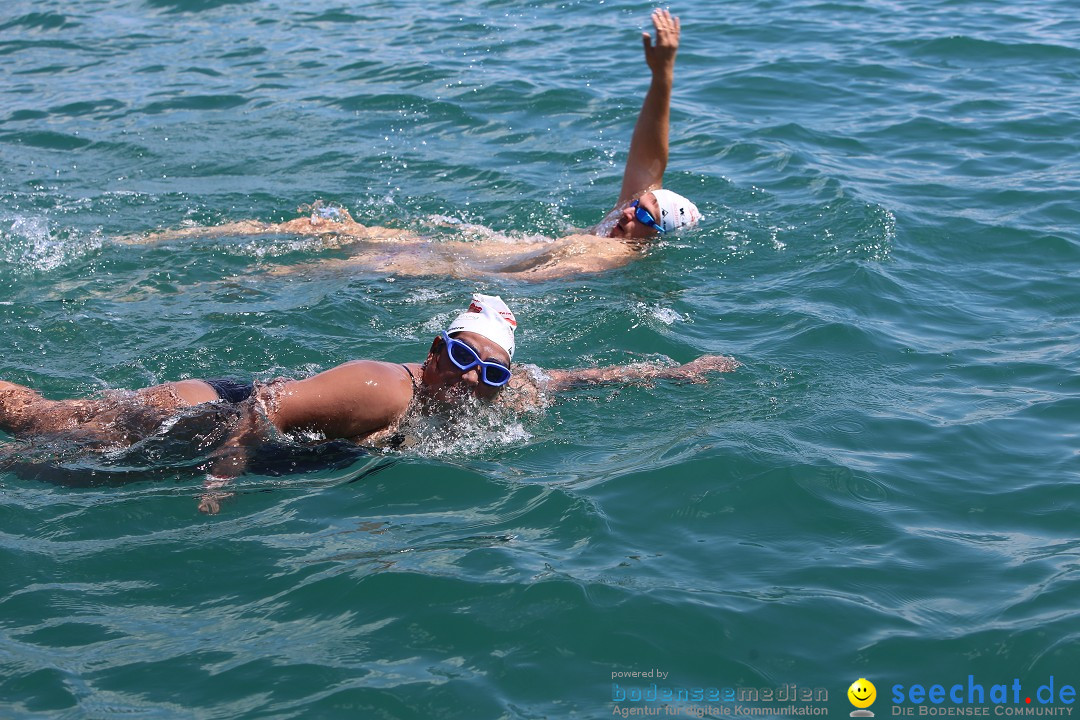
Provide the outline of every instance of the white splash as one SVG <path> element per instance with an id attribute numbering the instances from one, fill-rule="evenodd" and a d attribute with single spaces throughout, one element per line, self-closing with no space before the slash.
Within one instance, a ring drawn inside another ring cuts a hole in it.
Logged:
<path id="1" fill-rule="evenodd" d="M 100 232 L 82 233 L 69 228 L 54 232 L 45 216 L 39 215 L 0 214 L 0 260 L 10 265 L 19 273 L 51 271 L 101 248 L 103 241 Z"/>

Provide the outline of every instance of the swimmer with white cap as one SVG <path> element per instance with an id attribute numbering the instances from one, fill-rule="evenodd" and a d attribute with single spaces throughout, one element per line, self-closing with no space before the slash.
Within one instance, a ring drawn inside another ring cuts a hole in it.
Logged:
<path id="1" fill-rule="evenodd" d="M 98 398 L 51 401 L 28 387 L 0 380 L 0 430 L 22 441 L 45 435 L 55 441 L 68 433 L 85 452 L 106 452 L 167 431 L 177 417 L 195 418 L 194 406 L 207 405 L 206 422 L 222 423 L 221 442 L 214 452 L 199 510 L 214 513 L 227 493 L 219 492 L 229 479 L 245 472 L 250 457 L 275 433 L 288 433 L 298 438 L 318 438 L 322 441 L 350 440 L 364 446 L 396 447 L 394 439 L 408 416 L 429 416 L 471 397 L 483 402 L 495 402 L 508 386 L 514 390 L 504 404 L 512 410 L 540 409 L 543 394 L 568 390 L 577 386 L 628 382 L 666 378 L 702 382 L 706 373 L 731 371 L 739 365 L 729 357 L 706 355 L 683 365 L 639 364 L 529 373 L 510 368 L 516 347 L 517 319 L 500 297 L 475 293 L 469 306 L 435 337 L 424 363 L 398 363 L 356 359 L 302 380 L 282 378 L 256 383 L 233 380 L 183 380 L 134 391 L 110 391 Z M 220 435 L 215 429 L 206 428 L 200 439 Z"/>
<path id="2" fill-rule="evenodd" d="M 433 342 L 427 360 L 417 368 L 418 376 L 429 399 L 444 400 L 450 396 L 470 393 L 482 399 L 492 399 L 511 378 L 510 362 L 513 358 L 515 347 L 516 318 L 501 297 L 475 293 L 467 310 L 459 314 Z M 406 370 L 413 374 L 409 365 L 405 365 Z"/>
<path id="3" fill-rule="evenodd" d="M 432 239 L 408 230 L 364 225 L 354 221 L 346 208 L 317 202 L 300 208 L 303 217 L 277 224 L 248 220 L 207 228 L 187 228 L 128 239 L 124 242 L 142 243 L 211 235 L 299 234 L 320 236 L 328 247 L 359 244 L 349 257 L 317 260 L 314 264 L 326 268 L 361 268 L 403 276 L 439 275 L 449 273 L 466 277 L 484 275 L 538 281 L 610 270 L 640 257 L 650 238 L 695 225 L 702 217 L 696 205 L 687 198 L 661 186 L 669 155 L 669 122 L 675 58 L 680 40 L 680 20 L 666 10 L 655 10 L 650 18 L 655 28 L 655 42 L 649 33 L 642 33 L 645 59 L 651 72 L 651 80 L 632 134 L 619 197 L 613 209 L 593 228 L 553 240 L 539 237 L 521 239 L 502 235 L 481 226 L 469 225 L 441 216 L 432 219 L 441 224 L 468 230 L 476 235 L 465 240 Z M 308 270 L 311 265 L 290 263 L 270 271 L 276 275 Z"/>
<path id="4" fill-rule="evenodd" d="M 695 225 L 702 217 L 695 204 L 685 197 L 667 189 L 661 189 L 663 176 L 668 161 L 670 105 L 674 73 L 674 64 L 680 37 L 680 21 L 667 10 L 658 9 L 653 12 L 652 21 L 656 31 L 655 46 L 647 32 L 642 35 L 646 61 L 653 75 L 633 133 L 619 199 L 611 213 L 593 230 L 597 235 L 628 239 L 639 239 L 669 233 L 680 228 Z"/>

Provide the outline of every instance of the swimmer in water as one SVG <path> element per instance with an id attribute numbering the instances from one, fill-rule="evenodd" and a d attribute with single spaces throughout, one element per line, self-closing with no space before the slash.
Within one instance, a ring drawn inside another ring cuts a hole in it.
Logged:
<path id="1" fill-rule="evenodd" d="M 304 217 L 278 224 L 247 221 L 229 223 L 210 228 L 190 228 L 153 234 L 147 237 L 125 238 L 126 242 L 142 244 L 182 238 L 233 235 L 298 234 L 318 237 L 326 247 L 352 246 L 354 254 L 348 258 L 318 263 L 321 268 L 359 268 L 400 275 L 498 276 L 537 281 L 585 273 L 594 273 L 619 267 L 642 255 L 654 238 L 697 223 L 702 216 L 692 201 L 661 186 L 668 160 L 670 108 L 675 59 L 680 37 L 680 21 L 667 10 L 657 10 L 651 14 L 656 36 L 654 43 L 648 32 L 642 33 L 645 59 L 652 76 L 633 132 L 619 196 L 613 208 L 595 228 L 552 241 L 548 238 L 507 242 L 507 238 L 492 238 L 489 230 L 473 227 L 490 237 L 476 241 L 435 242 L 404 230 L 362 225 L 354 221 L 346 209 L 317 202 L 300 209 Z M 277 274 L 292 273 L 303 267 L 287 266 L 276 269 Z"/>
<path id="2" fill-rule="evenodd" d="M 167 429 L 187 408 L 231 406 L 237 410 L 234 425 L 214 450 L 207 465 L 210 474 L 199 510 L 215 513 L 223 496 L 219 488 L 245 471 L 252 453 L 276 432 L 329 441 L 341 439 L 372 447 L 394 447 L 394 436 L 410 416 L 434 416 L 471 398 L 481 402 L 505 402 L 515 411 L 539 407 L 542 395 L 584 385 L 619 383 L 666 378 L 703 382 L 706 373 L 735 370 L 739 363 L 725 356 L 704 356 L 679 367 L 642 364 L 571 370 L 549 370 L 542 379 L 510 365 L 515 351 L 516 317 L 499 297 L 475 294 L 467 310 L 458 315 L 433 341 L 424 363 L 399 363 L 365 360 L 351 361 L 303 380 L 279 378 L 262 384 L 221 379 L 185 380 L 95 399 L 49 400 L 30 388 L 0 380 L 0 429 L 22 440 L 50 436 L 68 437 L 87 449 L 110 450 L 129 445 Z M 513 397 L 507 400 L 502 391 L 511 388 Z"/>

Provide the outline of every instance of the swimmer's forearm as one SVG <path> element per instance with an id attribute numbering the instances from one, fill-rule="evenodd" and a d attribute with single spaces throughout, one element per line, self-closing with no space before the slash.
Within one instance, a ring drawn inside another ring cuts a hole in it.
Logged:
<path id="1" fill-rule="evenodd" d="M 654 72 L 631 142 L 631 153 L 635 144 L 640 146 L 639 152 L 647 153 L 650 161 L 654 164 L 652 171 L 657 177 L 657 183 L 661 178 L 668 162 L 670 110 L 673 82 L 673 65 L 669 65 L 665 71 Z"/>
<path id="2" fill-rule="evenodd" d="M 646 60 L 652 72 L 651 80 L 633 133 L 621 190 L 618 207 L 646 191 L 660 187 L 668 160 L 670 113 L 675 58 L 679 41 L 678 20 L 665 11 L 656 11 L 652 17 L 658 38 L 654 47 L 647 33 L 643 35 Z"/>
<path id="3" fill-rule="evenodd" d="M 243 419 L 239 426 L 212 457 L 206 466 L 207 476 L 203 484 L 205 492 L 199 497 L 198 510 L 206 514 L 217 514 L 223 501 L 233 497 L 234 493 L 223 490 L 231 481 L 245 473 L 250 459 L 250 444 L 254 426 L 249 419 Z"/>
<path id="4" fill-rule="evenodd" d="M 644 364 L 636 365 L 578 369 L 563 371 L 556 370 L 548 372 L 551 379 L 547 389 L 555 392 L 590 386 L 620 384 L 663 377 L 662 372 L 672 368 L 663 368 Z"/>
<path id="5" fill-rule="evenodd" d="M 247 447 L 240 445 L 227 445 L 218 452 L 210 463 L 208 469 L 210 478 L 226 482 L 242 475 L 246 472 L 250 457 L 250 453 Z"/>
<path id="6" fill-rule="evenodd" d="M 622 205 L 646 191 L 660 187 L 668 160 L 669 148 L 670 103 L 672 82 L 671 77 L 659 81 L 654 76 L 633 133 L 618 204 Z"/>
<path id="7" fill-rule="evenodd" d="M 683 365 L 668 367 L 644 363 L 630 365 L 568 370 L 555 370 L 547 371 L 550 379 L 547 389 L 556 392 L 587 386 L 629 383 L 657 379 L 689 380 L 693 382 L 704 382 L 706 374 L 712 372 L 731 372 L 741 365 L 731 357 L 707 355 Z"/>
<path id="8" fill-rule="evenodd" d="M 208 473 L 209 481 L 222 481 L 223 484 L 234 478 L 241 476 L 246 472 L 251 456 L 252 448 L 265 440 L 267 431 L 266 418 L 255 403 L 255 398 L 245 401 L 244 414 L 235 428 L 218 449 L 214 452 L 205 468 Z"/>

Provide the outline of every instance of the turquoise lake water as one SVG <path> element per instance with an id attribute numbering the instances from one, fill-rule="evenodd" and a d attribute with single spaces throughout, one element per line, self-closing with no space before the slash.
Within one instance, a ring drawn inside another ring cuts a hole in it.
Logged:
<path id="1" fill-rule="evenodd" d="M 431 232 L 435 214 L 516 236 L 557 236 L 597 222 L 617 197 L 627 144 L 648 78 L 638 38 L 652 6 L 622 2 L 376 2 L 356 5 L 209 0 L 11 1 L 0 8 L 0 375 L 58 399 L 188 377 L 309 375 L 353 358 L 419 362 L 435 334 L 475 290 L 500 294 L 518 313 L 518 359 L 554 369 L 728 353 L 744 365 L 707 383 L 595 388 L 564 395 L 542 414 L 478 419 L 467 433 L 381 457 L 341 457 L 310 473 L 247 475 L 217 517 L 196 511 L 202 476 L 180 461 L 88 457 L 53 446 L 20 444 L 0 475 L 0 708 L 3 718 L 607 718 L 624 708 L 664 709 L 664 702 L 618 700 L 626 688 L 825 688 L 829 699 L 805 706 L 848 717 L 847 686 L 860 677 L 877 685 L 876 717 L 920 706 L 892 687 L 960 683 L 1023 685 L 1019 701 L 986 709 L 1072 709 L 1060 696 L 1044 706 L 1038 686 L 1080 685 L 1080 484 L 1080 291 L 1080 20 L 1072 2 L 925 1 L 685 3 L 671 7 L 682 19 L 666 186 L 692 197 L 707 216 L 699 228 L 662 241 L 643 259 L 604 274 L 540 283 L 319 271 L 315 261 L 349 256 L 298 236 L 212 237 L 140 247 L 117 239 L 170 228 L 247 219 L 282 221 L 316 198 L 345 205 L 360 222 Z M 722 701 L 667 704 L 684 715 L 741 705 Z M 653 671 L 664 678 L 613 679 L 613 673 Z M 779 717 L 779 704 L 741 703 Z"/>

